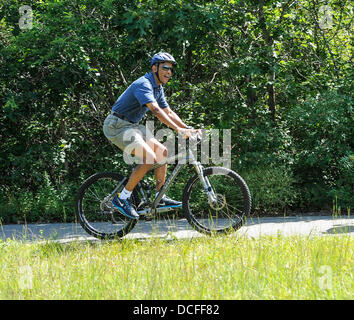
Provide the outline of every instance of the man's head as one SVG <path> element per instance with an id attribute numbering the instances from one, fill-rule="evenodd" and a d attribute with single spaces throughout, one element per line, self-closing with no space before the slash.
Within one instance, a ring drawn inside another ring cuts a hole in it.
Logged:
<path id="1" fill-rule="evenodd" d="M 172 75 L 173 65 L 169 62 L 161 62 L 163 63 L 158 63 L 153 65 L 152 67 L 152 71 L 155 76 L 156 76 L 157 84 L 166 84 L 169 80 Z"/>
<path id="2" fill-rule="evenodd" d="M 152 71 L 154 74 L 160 85 L 161 84 L 166 84 L 169 80 L 172 75 L 173 66 L 177 64 L 173 56 L 168 53 L 162 52 L 156 54 L 152 57 L 150 65 L 151 65 Z"/>

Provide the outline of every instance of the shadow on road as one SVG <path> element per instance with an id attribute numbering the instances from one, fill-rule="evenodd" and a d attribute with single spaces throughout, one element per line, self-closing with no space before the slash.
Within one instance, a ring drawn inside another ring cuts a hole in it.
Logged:
<path id="1" fill-rule="evenodd" d="M 343 225 L 335 226 L 321 233 L 326 234 L 332 234 L 349 233 L 353 233 L 354 231 L 354 225 L 350 224 L 346 225 Z"/>

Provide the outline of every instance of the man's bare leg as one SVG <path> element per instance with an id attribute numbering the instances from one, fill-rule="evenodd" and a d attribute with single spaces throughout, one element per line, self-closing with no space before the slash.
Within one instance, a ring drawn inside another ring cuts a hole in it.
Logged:
<path id="1" fill-rule="evenodd" d="M 164 165 L 158 168 L 156 168 L 154 172 L 156 180 L 156 190 L 157 192 L 160 191 L 160 190 L 164 184 L 166 179 L 167 168 L 167 164 Z"/>
<path id="2" fill-rule="evenodd" d="M 156 181 L 156 190 L 158 193 L 164 184 L 166 179 L 167 167 L 167 163 L 162 166 L 157 168 L 156 168 L 154 172 Z M 158 162 L 163 163 L 167 158 L 167 149 L 161 144 L 159 142 L 157 143 L 154 141 L 150 140 L 150 141 L 155 144 L 153 145 L 156 156 Z"/>
<path id="3" fill-rule="evenodd" d="M 134 170 L 131 175 L 125 188 L 127 191 L 132 191 L 139 182 L 151 168 L 155 162 L 162 162 L 167 156 L 167 149 L 163 145 L 153 138 L 148 141 L 143 143 L 137 148 L 133 152 L 136 156 L 143 159 L 143 164 L 139 164 Z M 160 190 L 164 183 L 166 178 L 167 164 L 155 169 L 156 187 L 157 191 Z"/>
<path id="4" fill-rule="evenodd" d="M 152 165 L 153 164 L 139 164 L 133 171 L 129 179 L 127 185 L 126 183 L 125 189 L 132 192 L 135 187 L 142 179 L 149 170 L 151 169 Z"/>

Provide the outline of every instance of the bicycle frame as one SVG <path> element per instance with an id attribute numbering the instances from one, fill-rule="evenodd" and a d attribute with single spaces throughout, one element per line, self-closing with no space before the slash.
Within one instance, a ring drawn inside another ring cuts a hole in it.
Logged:
<path id="1" fill-rule="evenodd" d="M 164 165 L 169 162 L 174 162 L 177 160 L 178 162 L 175 166 L 172 172 L 161 189 L 158 195 L 153 202 L 151 208 L 146 209 L 137 212 L 140 214 L 147 214 L 152 213 L 153 215 L 156 211 L 160 212 L 174 210 L 173 208 L 157 208 L 158 204 L 173 182 L 183 167 L 188 161 L 195 169 L 201 181 L 205 191 L 207 193 L 209 201 L 212 204 L 216 203 L 217 199 L 215 194 L 207 177 L 204 177 L 203 172 L 204 169 L 200 162 L 197 161 L 193 153 L 190 149 L 189 140 L 187 140 L 186 147 L 186 151 L 180 153 L 167 159 L 162 163 L 158 163 L 152 166 L 153 167 L 149 170 L 153 170 Z M 144 195 L 144 191 L 142 187 L 140 181 L 138 185 Z"/>

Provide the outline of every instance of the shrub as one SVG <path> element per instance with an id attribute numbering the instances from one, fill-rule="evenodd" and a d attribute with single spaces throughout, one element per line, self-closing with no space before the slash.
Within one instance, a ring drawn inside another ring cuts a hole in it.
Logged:
<path id="1" fill-rule="evenodd" d="M 299 196 L 299 192 L 295 187 L 295 180 L 289 168 L 282 166 L 277 167 L 273 166 L 268 167 L 261 167 L 242 173 L 243 178 L 246 180 L 250 190 L 252 198 L 252 213 L 263 213 L 265 212 L 278 214 L 283 212 L 295 204 Z"/>
<path id="2" fill-rule="evenodd" d="M 349 206 L 351 201 L 351 191 L 353 187 L 353 174 L 352 161 L 348 160 L 353 151 L 353 144 L 354 138 L 352 120 L 351 116 L 353 111 L 351 98 L 337 92 L 326 92 L 310 98 L 291 109 L 286 116 L 293 140 L 296 155 L 294 161 L 294 174 L 302 190 L 302 198 L 300 202 L 302 206 L 310 205 L 320 208 L 331 208 L 334 197 L 338 197 L 339 205 Z"/>
<path id="3" fill-rule="evenodd" d="M 9 190 L 1 193 L 0 200 L 1 223 L 19 223 L 58 222 L 70 222 L 75 221 L 74 204 L 74 199 L 78 186 L 71 183 L 53 185 L 49 180 L 48 176 L 46 175 L 44 184 L 35 192 L 23 189 Z"/>

